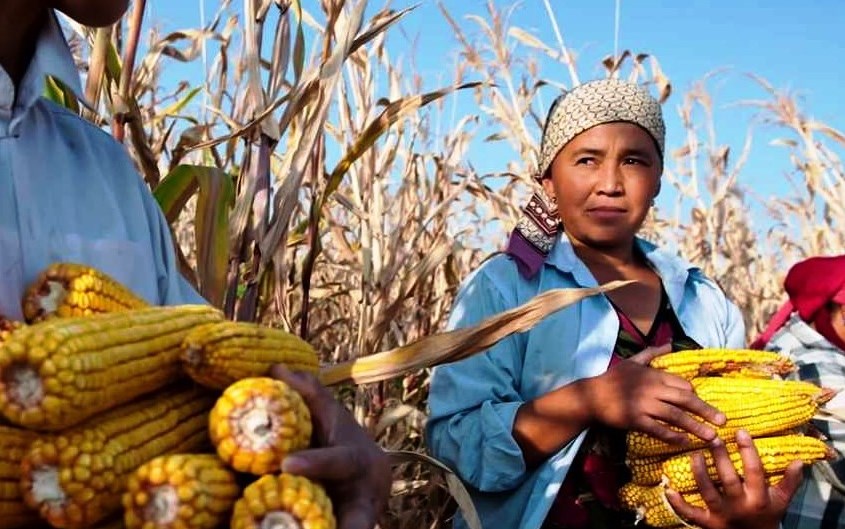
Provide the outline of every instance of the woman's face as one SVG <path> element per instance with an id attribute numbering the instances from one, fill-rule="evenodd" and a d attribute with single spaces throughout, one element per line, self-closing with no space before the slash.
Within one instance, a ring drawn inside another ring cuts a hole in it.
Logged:
<path id="1" fill-rule="evenodd" d="M 51 7 L 56 9 L 64 13 L 81 24 L 94 27 L 101 27 L 109 25 L 117 21 L 127 9 L 129 0 L 48 0 L 47 4 Z"/>
<path id="2" fill-rule="evenodd" d="M 616 248 L 631 244 L 659 190 L 662 167 L 656 144 L 650 135 L 639 126 L 628 123 L 609 123 L 593 127 L 573 138 L 557 155 L 550 167 L 550 176 L 542 181 L 548 195 L 556 200 L 560 218 L 568 235 L 581 243 L 594 248 Z"/>
<path id="3" fill-rule="evenodd" d="M 845 341 L 845 306 L 834 303 L 830 311 L 831 325 L 838 336 L 841 340 Z"/>

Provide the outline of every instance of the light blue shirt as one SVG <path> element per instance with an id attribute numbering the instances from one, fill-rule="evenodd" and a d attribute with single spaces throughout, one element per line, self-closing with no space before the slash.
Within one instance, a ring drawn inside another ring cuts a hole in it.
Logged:
<path id="1" fill-rule="evenodd" d="M 483 353 L 433 370 L 429 398 L 430 417 L 425 432 L 431 454 L 457 472 L 469 489 L 485 529 L 509 528 L 532 529 L 540 528 L 586 434 L 586 430 L 534 470 L 528 471 L 512 432 L 515 416 L 521 404 L 581 378 L 596 376 L 607 370 L 618 334 L 619 320 L 605 295 L 591 297 L 547 317 L 528 332 L 511 335 Z M 540 272 L 530 281 L 520 276 L 515 263 L 505 254 L 491 258 L 465 280 L 456 300 L 447 328 L 452 329 L 473 325 L 488 317 L 520 305 L 549 289 L 598 286 L 594 276 L 577 256 L 565 234 L 559 237 Z M 678 319 L 688 336 L 704 347 L 743 347 L 746 330 L 739 310 L 713 281 L 705 277 L 699 269 L 641 239 L 636 242 L 659 274 Z M 467 527 L 459 514 L 454 526 Z"/>
<path id="2" fill-rule="evenodd" d="M 109 135 L 75 114 L 43 98 L 45 76 L 52 73 L 81 96 L 80 80 L 69 49 L 53 12 L 41 33 L 34 56 L 17 92 L 8 74 L 0 67 L 0 314 L 17 319 L 22 317 L 20 300 L 25 287 L 46 266 L 55 261 L 70 261 L 88 264 L 106 272 L 152 304 L 206 303 L 179 273 L 168 225 L 160 209 L 124 148 Z"/>

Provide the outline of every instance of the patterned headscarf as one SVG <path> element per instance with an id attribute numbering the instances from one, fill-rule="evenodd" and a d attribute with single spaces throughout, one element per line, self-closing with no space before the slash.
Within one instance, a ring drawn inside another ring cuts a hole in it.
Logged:
<path id="1" fill-rule="evenodd" d="M 660 103 L 642 86 L 630 82 L 609 78 L 584 83 L 561 95 L 552 103 L 542 134 L 540 160 L 537 176 L 538 181 L 547 177 L 552 162 L 561 150 L 577 135 L 597 125 L 615 122 L 628 122 L 638 125 L 648 132 L 654 140 L 661 158 L 664 152 L 665 130 Z M 515 258 L 521 274 L 529 278 L 538 272 L 555 241 L 560 224 L 556 207 L 543 191 L 534 193 L 510 237 L 506 252 Z"/>

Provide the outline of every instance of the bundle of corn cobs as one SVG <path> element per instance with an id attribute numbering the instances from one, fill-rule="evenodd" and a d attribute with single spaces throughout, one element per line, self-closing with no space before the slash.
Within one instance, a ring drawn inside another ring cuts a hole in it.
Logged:
<path id="1" fill-rule="evenodd" d="M 717 434 L 725 443 L 732 462 L 739 475 L 743 476 L 743 464 L 734 439 L 738 430 L 743 429 L 749 433 L 760 456 L 769 485 L 778 484 L 790 462 L 800 460 L 807 465 L 832 457 L 834 453 L 811 426 L 810 422 L 822 405 L 833 397 L 835 392 L 804 381 L 783 379 L 796 368 L 790 360 L 776 353 L 751 350 L 720 350 L 680 351 L 655 358 L 650 365 L 682 377 L 689 381 L 700 398 L 725 414 L 727 421 L 723 426 L 716 428 Z M 695 527 L 675 513 L 665 496 L 666 488 L 678 491 L 688 504 L 705 507 L 692 470 L 692 453 L 700 452 L 704 455 L 709 477 L 719 486 L 719 477 L 710 451 L 705 442 L 688 433 L 689 443 L 685 446 L 672 445 L 640 432 L 630 432 L 627 437 L 627 465 L 631 473 L 631 480 L 619 491 L 622 507 L 636 512 L 638 519 L 653 527 Z"/>
<path id="2" fill-rule="evenodd" d="M 280 472 L 283 457 L 310 446 L 312 425 L 304 400 L 285 383 L 264 376 L 272 364 L 282 363 L 294 371 L 318 372 L 317 352 L 293 334 L 256 324 L 226 320 L 221 312 L 209 306 L 152 307 L 106 275 L 88 267 L 61 262 L 48 268 L 28 289 L 22 301 L 25 322 L 0 322 L 0 529 L 52 527 L 66 529 L 102 528 L 153 529 L 277 528 L 330 529 L 335 527 L 332 505 L 322 486 L 305 478 Z"/>

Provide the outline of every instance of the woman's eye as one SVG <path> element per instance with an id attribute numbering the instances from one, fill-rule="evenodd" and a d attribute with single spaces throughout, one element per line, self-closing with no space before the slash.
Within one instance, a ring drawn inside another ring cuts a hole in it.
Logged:
<path id="1" fill-rule="evenodd" d="M 643 165 L 646 163 L 642 160 L 637 158 L 629 158 L 631 157 L 624 159 L 624 163 L 627 164 L 639 165 Z"/>
<path id="2" fill-rule="evenodd" d="M 584 158 L 579 158 L 576 162 L 576 164 L 581 165 L 590 165 L 595 162 L 595 159 L 591 157 L 582 157 Z"/>

